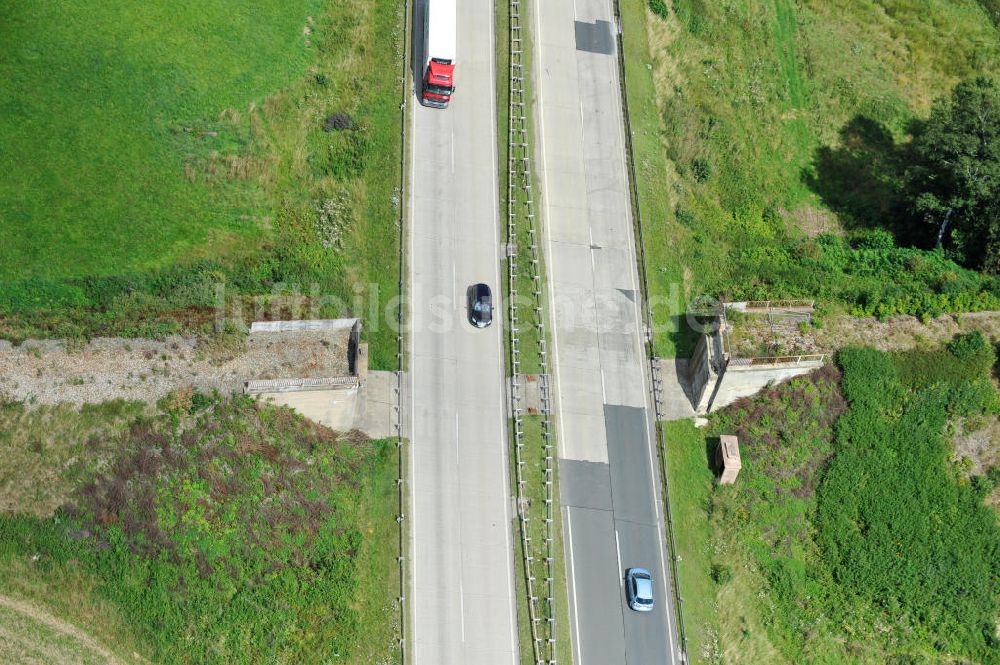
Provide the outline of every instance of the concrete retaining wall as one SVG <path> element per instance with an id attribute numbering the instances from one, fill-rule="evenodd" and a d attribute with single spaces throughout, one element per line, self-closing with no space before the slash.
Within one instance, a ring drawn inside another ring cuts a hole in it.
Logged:
<path id="1" fill-rule="evenodd" d="M 715 396 L 708 410 L 713 411 L 730 404 L 740 398 L 753 395 L 769 385 L 779 383 L 810 372 L 822 366 L 823 361 L 806 361 L 796 365 L 780 366 L 728 367 L 722 376 Z"/>
<path id="2" fill-rule="evenodd" d="M 824 364 L 824 356 L 784 359 L 777 362 L 768 362 L 757 359 L 751 364 L 742 359 L 731 360 L 724 352 L 720 334 L 702 336 L 698 341 L 693 355 L 688 364 L 687 378 L 691 387 L 692 405 L 697 413 L 704 414 L 717 410 L 741 398 L 753 395 L 769 385 L 811 372 Z"/>

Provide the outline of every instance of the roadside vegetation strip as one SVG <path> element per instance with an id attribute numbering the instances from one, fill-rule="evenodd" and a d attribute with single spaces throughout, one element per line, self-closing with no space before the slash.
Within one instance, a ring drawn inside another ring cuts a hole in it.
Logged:
<path id="1" fill-rule="evenodd" d="M 499 122 L 507 127 L 499 146 L 501 191 L 505 193 L 501 208 L 507 224 L 507 284 L 508 364 L 511 380 L 512 489 L 517 501 L 519 542 L 516 548 L 519 558 L 519 626 L 522 662 L 542 665 L 571 662 L 566 583 L 561 539 L 555 440 L 549 401 L 548 338 L 545 324 L 548 311 L 543 288 L 544 262 L 539 243 L 540 229 L 536 220 L 535 176 L 531 168 L 533 144 L 532 136 L 531 47 L 526 3 L 514 0 L 503 6 L 497 5 L 498 95 Z M 526 402 L 527 380 L 535 381 L 540 401 L 538 410 L 529 410 Z"/>
<path id="2" fill-rule="evenodd" d="M 413 4 L 408 0 L 403 0 L 401 8 L 403 29 L 402 38 L 402 58 L 400 64 L 400 152 L 398 224 L 398 289 L 399 303 L 396 314 L 397 323 L 396 378 L 393 412 L 397 455 L 397 478 L 398 506 L 396 519 L 398 526 L 398 557 L 399 593 L 398 598 L 399 620 L 398 643 L 400 665 L 405 665 L 410 659 L 411 647 L 408 643 L 410 608 L 408 597 L 409 579 L 407 572 L 409 568 L 409 522 L 407 518 L 409 489 L 407 483 L 408 477 L 409 451 L 403 428 L 403 415 L 405 411 L 403 382 L 408 363 L 406 355 L 407 343 L 405 333 L 408 321 L 407 305 L 410 296 L 406 279 L 406 231 L 408 227 L 409 193 L 411 184 L 409 180 L 411 154 L 408 133 L 414 96 L 411 87 L 412 28 Z"/>
<path id="3" fill-rule="evenodd" d="M 52 517 L 8 512 L 0 515 L 0 585 L 3 593 L 39 602 L 79 626 L 104 625 L 108 617 L 121 616 L 123 639 L 134 633 L 143 653 L 155 661 L 212 663 L 277 661 L 316 662 L 337 658 L 358 662 L 398 662 L 398 580 L 396 511 L 398 495 L 391 440 L 373 441 L 352 435 L 344 436 L 312 424 L 287 409 L 256 404 L 248 399 L 179 393 L 164 401 L 155 416 L 141 416 L 116 433 L 76 440 L 73 460 L 50 471 L 75 480 L 60 508 Z M 87 605 L 111 607 L 107 613 L 84 612 Z"/>
<path id="4" fill-rule="evenodd" d="M 115 2 L 96 13 L 76 1 L 4 22 L 4 46 L 34 45 L 1 60 L 6 83 L 17 86 L 18 103 L 0 114 L 0 137 L 14 132 L 7 158 L 28 154 L 4 182 L 18 190 L 5 198 L 0 252 L 14 252 L 0 281 L 0 336 L 18 341 L 29 337 L 160 336 L 176 331 L 210 333 L 215 325 L 216 284 L 223 283 L 229 312 L 238 304 L 248 320 L 256 305 L 275 318 L 340 317 L 350 311 L 364 318 L 373 369 L 395 368 L 395 333 L 380 318 L 398 289 L 397 256 L 399 192 L 399 62 L 403 57 L 403 18 L 399 3 L 383 0 L 263 2 L 253 12 L 232 14 L 230 4 L 214 0 L 198 10 L 214 21 L 196 21 L 161 0 L 137 8 Z M 153 41 L 118 40 L 131 45 L 109 55 L 103 49 L 118 32 L 134 33 L 136 22 L 149 26 Z M 44 187 L 21 186 L 20 177 L 66 167 L 71 175 L 38 180 Z M 245 74 L 236 88 L 228 84 L 239 77 L 218 75 L 236 70 Z M 205 55 L 199 45 L 221 42 L 221 47 Z M 101 113 L 92 108 L 105 99 L 115 102 Z M 53 72 L 68 82 L 54 91 Z M 143 173 L 157 175 L 147 188 L 141 181 Z M 99 169 L 78 162 L 98 159 Z M 108 56 L 123 66 L 106 67 Z M 96 206 L 94 192 L 107 193 Z"/>

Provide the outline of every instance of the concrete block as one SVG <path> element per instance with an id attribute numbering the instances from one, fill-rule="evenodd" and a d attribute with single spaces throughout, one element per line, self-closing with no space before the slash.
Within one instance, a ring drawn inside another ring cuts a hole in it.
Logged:
<path id="1" fill-rule="evenodd" d="M 721 435 L 716 453 L 716 466 L 720 471 L 719 484 L 734 484 L 742 466 L 737 437 L 733 435 Z"/>

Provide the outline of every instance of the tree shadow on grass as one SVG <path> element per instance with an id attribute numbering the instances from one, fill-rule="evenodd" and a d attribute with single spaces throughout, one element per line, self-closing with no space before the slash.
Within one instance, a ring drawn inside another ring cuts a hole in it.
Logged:
<path id="1" fill-rule="evenodd" d="M 838 147 L 822 146 L 815 152 L 812 164 L 804 169 L 801 175 L 803 182 L 825 202 L 840 218 L 845 227 L 852 230 L 880 227 L 895 232 L 899 231 L 898 221 L 904 208 L 903 181 L 906 159 L 905 145 L 897 145 L 890 131 L 882 123 L 860 115 L 851 119 L 839 132 L 840 142 Z"/>

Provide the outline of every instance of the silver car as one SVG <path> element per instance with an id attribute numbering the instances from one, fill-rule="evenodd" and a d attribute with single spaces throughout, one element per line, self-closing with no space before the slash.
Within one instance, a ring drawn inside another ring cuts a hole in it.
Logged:
<path id="1" fill-rule="evenodd" d="M 653 583 L 649 571 L 642 568 L 631 568 L 626 571 L 625 580 L 625 586 L 628 605 L 632 610 L 642 612 L 652 611 L 654 606 L 653 589 Z"/>

